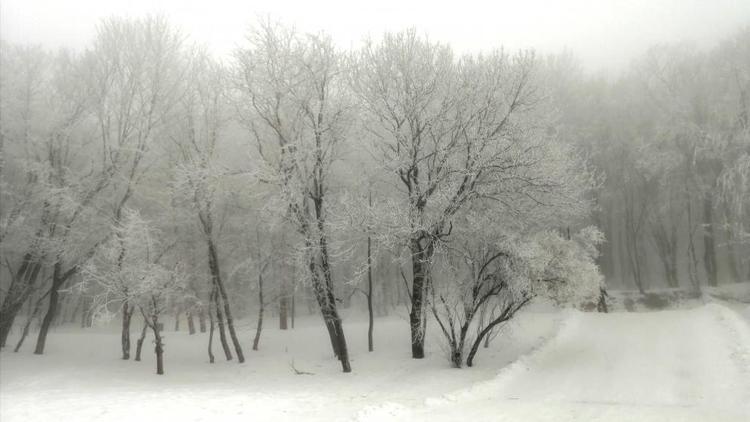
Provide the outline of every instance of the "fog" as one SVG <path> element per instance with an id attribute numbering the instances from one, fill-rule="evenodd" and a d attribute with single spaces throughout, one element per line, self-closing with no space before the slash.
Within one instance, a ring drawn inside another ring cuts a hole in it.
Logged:
<path id="1" fill-rule="evenodd" d="M 269 15 L 306 31 L 326 31 L 339 46 L 346 48 L 361 42 L 364 37 L 413 27 L 439 41 L 448 42 L 457 50 L 474 52 L 504 46 L 510 49 L 531 48 L 550 53 L 567 49 L 579 57 L 588 70 L 618 73 L 634 58 L 655 43 L 687 42 L 701 48 L 713 45 L 750 19 L 750 2 L 739 0 L 609 0 L 523 1 L 501 0 L 491 2 L 471 0 L 461 2 L 384 0 L 370 3 L 341 0 L 302 1 L 290 0 L 265 0 L 253 1 L 219 0 L 207 2 L 199 0 L 119 1 L 74 0 L 63 2 L 52 0 L 5 0 L 0 7 L 0 36 L 7 41 L 37 43 L 52 48 L 64 47 L 81 48 L 90 40 L 98 20 L 111 15 L 139 17 L 148 14 L 162 13 L 196 40 L 207 45 L 218 55 L 227 55 L 243 37 L 250 22 L 259 15 Z"/>
<path id="2" fill-rule="evenodd" d="M 540 1 L 479 3 L 335 2 L 53 2 L 9 0 L 1 3 L 0 64 L 0 421 L 425 421 L 748 421 L 750 413 L 750 1 Z"/>

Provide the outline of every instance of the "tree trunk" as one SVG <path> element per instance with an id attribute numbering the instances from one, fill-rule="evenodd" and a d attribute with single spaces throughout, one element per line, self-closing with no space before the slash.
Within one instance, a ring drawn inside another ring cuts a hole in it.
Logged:
<path id="1" fill-rule="evenodd" d="M 130 328 L 132 316 L 135 307 L 130 305 L 126 300 L 122 306 L 122 323 L 121 336 L 122 358 L 124 360 L 128 360 L 130 357 Z"/>
<path id="2" fill-rule="evenodd" d="M 279 299 L 279 328 L 282 330 L 288 330 L 288 317 L 289 299 L 287 295 L 286 296 L 286 291 L 283 291 L 281 296 Z"/>
<path id="3" fill-rule="evenodd" d="M 315 258 L 311 256 L 310 268 L 314 291 L 326 326 L 328 331 L 334 353 L 341 362 L 343 372 L 347 373 L 351 372 L 346 341 L 341 319 L 337 311 L 330 266 L 328 261 L 327 244 L 325 237 L 321 236 L 319 240 L 320 250 L 320 265 L 323 281 L 316 270 L 315 262 Z M 319 227 L 321 234 L 323 227 Z M 321 220 L 318 224 L 322 225 Z"/>
<path id="4" fill-rule="evenodd" d="M 13 352 L 18 352 L 22 346 L 25 340 L 29 333 L 30 326 L 33 320 L 37 315 L 41 309 L 41 305 L 44 299 L 49 295 L 51 291 L 49 289 L 44 295 L 36 300 L 34 307 L 27 320 L 22 331 L 22 335 L 17 344 Z"/>
<path id="5" fill-rule="evenodd" d="M 17 315 L 33 291 L 33 287 L 39 276 L 42 267 L 40 263 L 35 262 L 31 262 L 32 256 L 28 254 L 24 257 L 24 261 L 16 273 L 6 294 L 0 307 L 0 347 L 4 347 Z"/>
<path id="6" fill-rule="evenodd" d="M 294 329 L 295 325 L 295 315 L 296 309 L 295 304 L 296 306 L 295 299 L 295 291 L 293 288 L 292 292 L 291 301 L 291 328 Z"/>
<path id="7" fill-rule="evenodd" d="M 692 285 L 696 292 L 700 293 L 701 290 L 700 285 L 700 280 L 698 276 L 698 266 L 699 262 L 697 256 L 693 234 L 692 199 L 688 194 L 686 207 L 688 228 L 688 246 L 687 250 L 688 258 L 688 274 Z"/>
<path id="8" fill-rule="evenodd" d="M 138 338 L 136 346 L 136 350 L 135 361 L 140 361 L 141 359 L 142 346 L 146 336 L 147 332 L 148 325 L 144 319 L 144 321 L 143 328 L 142 328 L 140 337 Z"/>
<path id="9" fill-rule="evenodd" d="M 217 288 L 218 287 L 214 286 L 214 291 L 212 294 L 212 299 L 213 309 L 215 313 L 219 332 L 220 341 L 225 354 L 226 360 L 232 360 L 232 355 L 226 337 L 224 322 L 222 311 L 220 306 L 218 303 L 218 297 Z"/>
<path id="10" fill-rule="evenodd" d="M 48 309 L 42 321 L 35 349 L 33 354 L 43 354 L 49 329 L 52 323 L 54 318 L 57 314 L 57 310 L 59 303 L 59 290 L 63 285 L 69 276 L 66 277 L 62 272 L 61 263 L 57 262 L 54 266 L 52 284 L 49 296 Z"/>
<path id="11" fill-rule="evenodd" d="M 369 319 L 368 320 L 368 351 L 371 352 L 374 350 L 373 337 L 373 328 L 374 324 L 373 309 L 373 288 L 372 269 L 371 246 L 371 237 L 368 235 L 367 253 L 368 275 L 368 285 L 367 302 Z M 370 206 L 372 205 L 370 195 Z"/>
<path id="12" fill-rule="evenodd" d="M 740 264 L 741 260 L 738 259 L 738 255 L 734 230 L 732 228 L 732 217 L 729 205 L 725 203 L 723 208 L 725 217 L 726 227 L 725 231 L 727 246 L 727 253 L 730 275 L 734 283 L 738 283 L 742 281 L 741 276 Z"/>
<path id="13" fill-rule="evenodd" d="M 34 354 L 43 354 L 46 342 L 47 335 L 53 319 L 58 303 L 59 294 L 54 282 L 50 292 L 49 299 L 48 309 L 42 321 L 38 335 L 36 344 Z"/>
<path id="14" fill-rule="evenodd" d="M 163 349 L 162 338 L 160 334 L 159 328 L 158 317 L 153 316 L 152 321 L 152 330 L 154 334 L 155 345 L 156 363 L 156 372 L 159 376 L 164 374 L 163 356 Z"/>
<path id="15" fill-rule="evenodd" d="M 231 337 L 235 351 L 237 355 L 239 363 L 243 363 L 245 358 L 234 327 L 234 323 L 227 294 L 221 277 L 218 259 L 218 255 L 213 240 L 209 237 L 208 239 L 209 265 L 211 271 L 211 275 L 214 283 L 217 287 L 223 306 L 224 314 L 226 318 L 227 327 Z"/>
<path id="16" fill-rule="evenodd" d="M 175 315 L 175 321 L 174 330 L 175 332 L 179 332 L 180 324 L 180 311 L 178 310 Z"/>
<path id="17" fill-rule="evenodd" d="M 205 333 L 206 331 L 206 324 L 205 311 L 203 307 L 202 306 L 198 314 L 199 325 L 199 329 L 201 333 Z"/>
<path id="18" fill-rule="evenodd" d="M 707 276 L 707 281 L 709 286 L 717 286 L 717 267 L 714 236 L 713 219 L 713 202 L 710 193 L 705 193 L 703 199 L 703 215 L 704 264 Z"/>
<path id="19" fill-rule="evenodd" d="M 499 324 L 508 320 L 531 300 L 531 297 L 527 297 L 514 305 L 509 305 L 504 309 L 502 313 L 481 330 L 474 341 L 467 356 L 466 363 L 468 367 L 472 367 L 475 356 L 484 338 Z"/>
<path id="20" fill-rule="evenodd" d="M 213 314 L 209 305 L 209 336 L 208 349 L 209 361 L 212 365 L 215 361 L 214 355 L 212 351 L 212 345 L 213 341 L 215 324 Z"/>
<path id="21" fill-rule="evenodd" d="M 420 245 L 419 240 L 413 239 L 411 243 L 413 281 L 412 285 L 411 304 L 411 309 L 409 315 L 411 338 L 412 356 L 415 360 L 424 358 L 424 344 L 426 332 L 423 328 L 424 308 L 424 292 L 429 282 L 428 275 L 428 263 L 429 255 L 425 249 Z"/>
<path id="22" fill-rule="evenodd" d="M 261 334 L 263 324 L 264 308 L 263 285 L 262 269 L 261 272 L 258 276 L 258 286 L 259 290 L 258 294 L 259 296 L 259 310 L 256 331 L 253 343 L 252 350 L 257 351 Z"/>
<path id="23" fill-rule="evenodd" d="M 193 335 L 196 331 L 195 326 L 194 319 L 192 311 L 188 311 L 186 315 L 187 319 L 189 334 L 189 335 Z"/>

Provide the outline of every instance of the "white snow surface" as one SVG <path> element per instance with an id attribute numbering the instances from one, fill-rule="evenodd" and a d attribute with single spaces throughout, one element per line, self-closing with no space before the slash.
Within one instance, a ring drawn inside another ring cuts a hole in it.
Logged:
<path id="1" fill-rule="evenodd" d="M 474 368 L 451 369 L 438 344 L 437 330 L 428 331 L 430 353 L 424 361 L 409 358 L 407 321 L 392 317 L 376 319 L 375 353 L 366 352 L 366 322 L 353 317 L 345 326 L 351 350 L 353 374 L 342 374 L 336 360 L 331 357 L 324 328 L 318 319 L 303 319 L 292 332 L 266 328 L 259 353 L 249 350 L 253 332 L 249 320 L 241 328 L 247 363 L 225 362 L 217 343 L 214 350 L 218 363 L 207 364 L 205 335 L 188 336 L 185 332 L 166 332 L 166 376 L 154 375 L 152 345 L 148 338 L 142 363 L 118 360 L 119 335 L 111 329 L 59 328 L 49 336 L 46 356 L 32 355 L 33 337 L 18 354 L 5 348 L 0 355 L 0 422 L 26 421 L 246 421 L 250 420 L 401 421 L 421 420 L 440 421 L 750 421 L 750 325 L 736 310 L 714 303 L 690 309 L 654 312 L 597 314 L 571 311 L 552 313 L 533 309 L 520 315 L 488 349 L 480 349 Z M 293 360 L 296 368 L 315 375 L 294 375 L 290 365 Z"/>

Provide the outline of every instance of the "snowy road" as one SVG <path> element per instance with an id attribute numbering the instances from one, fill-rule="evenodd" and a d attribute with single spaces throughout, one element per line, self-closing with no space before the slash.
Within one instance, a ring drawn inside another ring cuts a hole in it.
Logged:
<path id="1" fill-rule="evenodd" d="M 393 404 L 367 410 L 360 414 L 362 420 L 381 420 L 387 417 L 406 420 L 495 420 L 534 421 L 599 420 L 604 421 L 637 420 L 750 421 L 750 333 L 747 324 L 739 319 L 737 314 L 719 305 L 708 305 L 697 309 L 646 313 L 573 314 L 557 335 L 537 351 L 521 359 L 506 369 L 495 379 L 438 399 L 428 399 L 424 408 L 410 410 Z"/>

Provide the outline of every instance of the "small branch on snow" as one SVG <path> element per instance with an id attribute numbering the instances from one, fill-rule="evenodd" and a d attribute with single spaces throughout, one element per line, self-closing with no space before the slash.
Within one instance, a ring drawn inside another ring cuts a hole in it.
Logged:
<path id="1" fill-rule="evenodd" d="M 297 369 L 294 364 L 294 360 L 292 360 L 290 364 L 291 369 L 294 371 L 295 375 L 315 375 L 315 374 L 311 372 L 303 371 Z"/>

